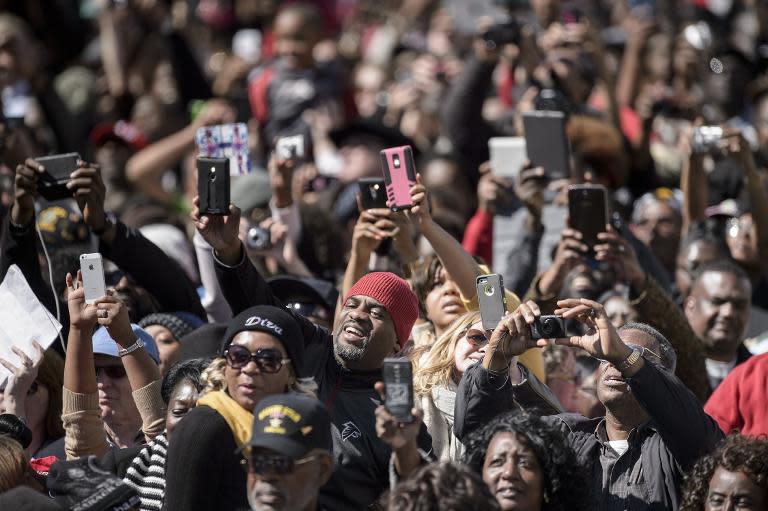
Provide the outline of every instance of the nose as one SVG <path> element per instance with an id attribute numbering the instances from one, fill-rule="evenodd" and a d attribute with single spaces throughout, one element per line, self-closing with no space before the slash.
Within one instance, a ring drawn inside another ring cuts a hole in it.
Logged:
<path id="1" fill-rule="evenodd" d="M 443 285 L 443 292 L 447 294 L 459 295 L 459 290 L 457 285 L 454 281 L 450 279 L 446 279 L 445 283 Z"/>
<path id="2" fill-rule="evenodd" d="M 97 368 L 96 373 L 97 387 L 100 389 L 104 389 L 110 387 L 112 383 L 111 379 L 107 376 L 105 371 L 101 368 Z"/>
<path id="3" fill-rule="evenodd" d="M 513 459 L 508 459 L 504 464 L 502 468 L 501 477 L 506 480 L 511 480 L 519 478 L 519 473 L 516 464 Z"/>
<path id="4" fill-rule="evenodd" d="M 728 301 L 721 304 L 718 310 L 719 316 L 724 317 L 732 317 L 736 316 L 736 308 L 732 302 Z"/>

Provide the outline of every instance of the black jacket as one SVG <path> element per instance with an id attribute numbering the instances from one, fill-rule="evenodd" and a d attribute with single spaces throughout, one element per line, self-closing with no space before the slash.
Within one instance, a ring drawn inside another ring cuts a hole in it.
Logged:
<path id="1" fill-rule="evenodd" d="M 684 473 L 690 470 L 698 458 L 710 452 L 724 436 L 716 424 L 705 412 L 696 397 L 672 374 L 646 361 L 644 367 L 628 380 L 632 393 L 650 416 L 650 420 L 634 429 L 629 436 L 629 450 L 619 457 L 608 445 L 604 418 L 589 419 L 577 414 L 548 415 L 544 419 L 562 430 L 588 475 L 596 510 L 676 510 L 680 499 L 680 485 Z M 511 394 L 509 381 L 499 389 L 481 364 L 475 364 L 464 373 L 457 394 L 455 413 L 455 434 L 463 443 L 468 435 L 511 407 Z"/>
<path id="2" fill-rule="evenodd" d="M 389 467 L 392 449 L 378 439 L 375 429 L 375 410 L 381 399 L 373 387 L 375 382 L 382 379 L 381 371 L 355 372 L 344 369 L 334 358 L 332 334 L 327 330 L 317 326 L 298 314 L 293 314 L 302 329 L 305 348 L 303 374 L 314 377 L 319 389 L 318 396 L 325 404 L 331 416 L 333 441 L 334 471 L 330 481 L 321 489 L 319 502 L 322 507 L 337 510 L 361 510 L 372 504 L 389 486 Z M 231 268 L 216 261 L 216 272 L 222 290 L 234 315 L 253 305 L 264 304 L 285 307 L 271 292 L 266 282 L 244 255 L 241 263 Z M 419 447 L 427 453 L 431 452 L 431 439 L 423 425 L 418 440 Z"/>

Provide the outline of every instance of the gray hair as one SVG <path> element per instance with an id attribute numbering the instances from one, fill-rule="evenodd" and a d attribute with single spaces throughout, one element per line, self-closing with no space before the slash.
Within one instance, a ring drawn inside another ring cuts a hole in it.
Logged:
<path id="1" fill-rule="evenodd" d="M 662 365 L 671 372 L 674 373 L 676 368 L 677 356 L 674 348 L 666 337 L 652 326 L 643 323 L 631 322 L 624 325 L 618 329 L 619 333 L 631 330 L 636 330 L 645 333 L 655 339 L 659 347 L 659 353 Z"/>

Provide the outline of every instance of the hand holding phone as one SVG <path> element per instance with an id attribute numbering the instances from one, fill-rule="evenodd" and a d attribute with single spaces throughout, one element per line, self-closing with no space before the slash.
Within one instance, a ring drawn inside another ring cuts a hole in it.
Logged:
<path id="1" fill-rule="evenodd" d="M 79 167 L 80 157 L 79 153 L 67 153 L 35 158 L 35 161 L 44 166 L 44 171 L 38 178 L 38 191 L 43 198 L 50 201 L 59 200 L 72 197 L 72 192 L 66 186 L 70 179 L 70 175 Z"/>
<path id="2" fill-rule="evenodd" d="M 410 411 L 414 405 L 412 365 L 409 359 L 403 358 L 385 358 L 383 362 L 384 396 L 384 404 L 386 408 L 398 422 L 403 422 L 408 423 L 413 422 L 414 418 Z"/>
<path id="3" fill-rule="evenodd" d="M 82 280 L 86 304 L 92 304 L 97 300 L 106 295 L 106 285 L 102 257 L 100 253 L 80 254 L 80 264 Z"/>
<path id="4" fill-rule="evenodd" d="M 487 331 L 493 331 L 506 313 L 507 305 L 505 291 L 502 276 L 498 274 L 479 275 L 476 280 L 477 292 L 480 313 L 483 328 Z"/>
<path id="5" fill-rule="evenodd" d="M 409 209 L 413 206 L 413 203 L 410 192 L 411 187 L 416 183 L 416 173 L 412 150 L 410 146 L 401 146 L 381 150 L 380 155 L 382 170 L 384 175 L 388 200 L 390 207 L 393 211 L 397 211 Z"/>
<path id="6" fill-rule="evenodd" d="M 587 246 L 590 257 L 595 255 L 594 247 L 599 243 L 598 234 L 605 231 L 609 222 L 607 190 L 602 186 L 585 184 L 570 186 L 568 192 L 569 221 L 571 227 L 581 233 L 582 237 L 581 242 Z"/>
<path id="7" fill-rule="evenodd" d="M 198 185 L 199 209 L 201 214 L 206 215 L 229 215 L 230 193 L 230 177 L 229 170 L 230 160 L 226 158 L 215 158 L 197 157 Z"/>

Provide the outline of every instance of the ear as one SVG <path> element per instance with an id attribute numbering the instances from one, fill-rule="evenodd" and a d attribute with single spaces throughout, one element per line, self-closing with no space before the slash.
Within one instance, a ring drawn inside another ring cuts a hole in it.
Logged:
<path id="1" fill-rule="evenodd" d="M 689 314 L 693 312 L 696 306 L 694 298 L 690 294 L 684 299 L 683 304 L 683 311 L 687 319 Z"/>
<path id="2" fill-rule="evenodd" d="M 318 472 L 318 482 L 320 487 L 324 486 L 327 483 L 331 476 L 333 471 L 333 460 L 329 452 L 322 452 L 319 456 L 320 468 Z"/>

